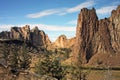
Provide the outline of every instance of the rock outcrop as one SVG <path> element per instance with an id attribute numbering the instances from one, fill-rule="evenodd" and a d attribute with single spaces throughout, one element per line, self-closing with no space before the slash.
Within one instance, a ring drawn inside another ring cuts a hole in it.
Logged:
<path id="1" fill-rule="evenodd" d="M 66 48 L 64 47 L 66 47 L 67 37 L 64 35 L 59 36 L 58 38 L 54 43 L 56 47 Z"/>
<path id="2" fill-rule="evenodd" d="M 35 45 L 36 46 L 41 46 L 46 47 L 51 43 L 48 37 L 44 32 L 44 31 L 38 29 L 38 27 L 33 28 L 35 29 L 30 30 L 30 26 L 28 25 L 27 25 L 23 27 L 11 27 L 11 31 L 10 32 L 6 32 L 6 31 L 0 33 L 0 39 L 8 39 L 12 40 L 10 39 L 15 40 L 28 41 Z"/>
<path id="3" fill-rule="evenodd" d="M 109 55 L 109 57 L 112 56 L 112 57 L 118 54 L 120 54 L 120 7 L 119 5 L 117 9 L 112 11 L 112 14 L 110 18 L 106 18 L 104 19 L 98 20 L 98 18 L 96 14 L 96 12 L 94 8 L 90 10 L 86 8 L 83 8 L 80 13 L 78 17 L 78 20 L 76 32 L 76 41 L 73 53 L 74 59 L 77 59 L 78 61 L 78 56 L 82 57 L 83 64 L 84 63 L 91 63 L 93 58 L 94 58 L 95 55 L 98 55 L 98 56 L 102 61 L 102 56 L 99 56 L 98 54 Z M 116 63 L 116 64 L 120 64 L 120 63 Z"/>
<path id="4" fill-rule="evenodd" d="M 57 48 L 69 48 L 73 47 L 75 42 L 75 38 L 67 39 L 68 38 L 64 35 L 60 35 L 62 36 L 59 36 L 55 42 L 52 44 Z"/>
<path id="5" fill-rule="evenodd" d="M 38 29 L 38 27 L 36 27 L 32 29 L 31 32 L 31 41 L 34 45 L 38 46 L 42 46 L 46 47 L 51 43 L 48 37 L 45 33 L 44 31 Z"/>
<path id="6" fill-rule="evenodd" d="M 21 28 L 22 27 L 11 27 L 11 33 L 10 37 L 11 39 L 22 40 L 31 40 L 30 32 L 30 28 L 29 25 L 27 25 Z"/>
<path id="7" fill-rule="evenodd" d="M 76 53 L 75 56 L 77 57 L 79 53 L 80 53 L 80 54 L 83 58 L 84 63 L 86 63 L 94 53 L 93 51 L 93 47 L 95 47 L 94 45 L 95 43 L 94 38 L 96 37 L 94 37 L 97 31 L 97 23 L 98 19 L 94 8 L 91 10 L 86 9 L 88 8 L 83 8 L 81 11 L 81 12 L 78 17 L 78 22 L 76 32 L 76 41 L 75 48 L 74 52 L 75 51 L 74 53 Z"/>

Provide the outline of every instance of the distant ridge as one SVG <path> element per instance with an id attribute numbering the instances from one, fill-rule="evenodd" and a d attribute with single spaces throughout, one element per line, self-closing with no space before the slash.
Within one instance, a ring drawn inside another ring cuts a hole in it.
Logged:
<path id="1" fill-rule="evenodd" d="M 33 45 L 38 46 L 42 46 L 47 47 L 51 42 L 49 39 L 49 38 L 45 33 L 44 31 L 40 30 L 36 27 L 34 29 L 30 30 L 30 26 L 28 25 L 26 25 L 22 27 L 11 27 L 11 31 L 10 32 L 4 31 L 0 33 L 0 41 L 13 40 L 30 41 L 28 42 L 31 42 Z"/>

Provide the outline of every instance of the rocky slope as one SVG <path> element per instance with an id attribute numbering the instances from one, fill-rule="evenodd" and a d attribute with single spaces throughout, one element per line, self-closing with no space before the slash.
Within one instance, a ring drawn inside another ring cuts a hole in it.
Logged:
<path id="1" fill-rule="evenodd" d="M 44 32 L 45 31 L 39 30 L 36 26 L 34 29 L 30 30 L 30 26 L 28 25 L 26 25 L 22 27 L 12 27 L 10 32 L 8 32 L 4 31 L 0 33 L 0 37 L 1 41 L 3 39 L 10 39 L 15 40 L 28 41 L 35 45 L 36 46 L 42 46 L 46 47 L 51 43 L 48 37 Z"/>
<path id="2" fill-rule="evenodd" d="M 86 8 L 83 8 L 80 13 L 78 17 L 78 20 L 76 32 L 76 41 L 73 53 L 74 60 L 78 60 L 78 58 L 76 57 L 80 56 L 82 57 L 83 63 L 87 63 L 92 64 L 97 63 L 95 62 L 100 61 L 104 64 L 111 64 L 116 63 L 113 65 L 119 65 L 120 63 L 119 61 L 115 61 L 117 60 L 115 59 L 119 60 L 120 58 L 120 26 L 120 6 L 117 6 L 119 7 L 115 10 L 113 10 L 110 18 L 106 18 L 104 19 L 98 20 L 98 18 L 96 14 L 96 10 L 94 8 L 90 10 Z M 104 59 L 103 56 L 106 56 Z M 109 61 L 106 60 L 109 59 Z"/>

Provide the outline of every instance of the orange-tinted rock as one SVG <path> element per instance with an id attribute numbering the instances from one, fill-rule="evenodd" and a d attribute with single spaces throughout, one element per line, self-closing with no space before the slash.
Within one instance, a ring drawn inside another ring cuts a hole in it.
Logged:
<path id="1" fill-rule="evenodd" d="M 68 39 L 65 35 L 60 35 L 56 40 L 56 41 L 51 44 L 50 49 L 61 48 L 73 48 L 73 47 L 75 43 L 75 37 L 73 38 Z"/>

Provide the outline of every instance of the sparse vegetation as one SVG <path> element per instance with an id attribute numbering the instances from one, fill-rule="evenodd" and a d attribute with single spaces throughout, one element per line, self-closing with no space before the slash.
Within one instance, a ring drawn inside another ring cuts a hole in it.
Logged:
<path id="1" fill-rule="evenodd" d="M 37 74 L 51 76 L 57 78 L 59 80 L 61 80 L 63 78 L 64 74 L 64 69 L 61 64 L 59 60 L 56 58 L 52 56 L 53 57 L 49 56 L 47 56 L 39 62 L 36 66 L 35 71 Z"/>
<path id="2" fill-rule="evenodd" d="M 106 76 L 104 75 L 106 74 L 102 71 L 107 71 L 107 68 L 105 67 L 94 67 L 88 66 L 90 67 L 85 67 L 83 66 L 81 56 L 78 57 L 78 63 L 73 65 L 74 64 L 69 65 L 61 64 L 64 60 L 68 59 L 70 54 L 71 50 L 66 48 L 61 48 L 53 50 L 49 50 L 44 49 L 43 54 L 35 54 L 41 56 L 37 57 L 39 60 L 38 64 L 37 62 L 35 68 L 35 72 L 36 74 L 25 74 L 25 76 L 23 77 L 19 74 L 22 70 L 24 72 L 26 70 L 30 68 L 31 56 L 29 52 L 28 48 L 26 44 L 24 44 L 21 46 L 19 46 L 15 44 L 14 45 L 2 44 L 4 45 L 0 45 L 0 60 L 3 60 L 2 64 L 0 61 L 1 65 L 5 67 L 6 71 L 5 71 L 6 73 L 4 77 L 3 79 L 6 79 L 5 77 L 6 77 L 10 76 L 10 74 L 17 76 L 15 77 L 7 78 L 7 79 L 11 79 L 12 78 L 17 79 L 18 76 L 22 77 L 24 79 L 31 79 L 31 77 L 34 79 L 39 79 L 43 77 L 44 78 L 48 76 L 52 78 L 53 77 L 59 80 L 82 80 L 91 80 L 94 78 L 90 78 L 93 76 L 91 72 L 96 72 L 96 76 L 94 77 L 98 77 L 102 75 L 102 77 Z M 119 75 L 113 74 L 111 75 L 114 76 L 116 80 L 119 80 Z M 119 70 L 120 68 L 118 67 L 109 68 L 112 70 Z M 100 62 L 102 61 L 98 60 L 98 64 L 102 63 Z M 102 79 L 104 79 L 103 78 L 99 78 Z M 29 75 L 33 75 L 31 76 Z M 104 73 L 101 73 L 102 72 Z"/>
<path id="3" fill-rule="evenodd" d="M 6 70 L 6 75 L 11 74 L 17 76 L 18 76 L 20 72 L 26 70 L 30 68 L 30 65 L 29 67 L 31 60 L 30 62 L 31 57 L 28 48 L 27 50 L 27 46 L 28 45 L 24 44 L 20 46 L 19 46 L 15 44 L 10 45 L 10 44 L 3 43 L 0 48 L 0 60 L 4 61 L 2 62 L 0 62 L 0 63 Z"/>

